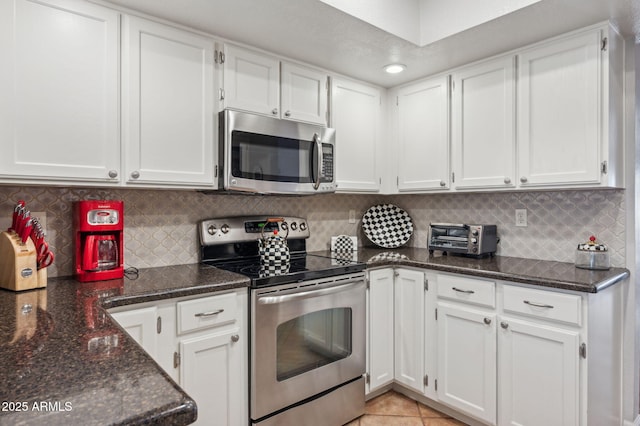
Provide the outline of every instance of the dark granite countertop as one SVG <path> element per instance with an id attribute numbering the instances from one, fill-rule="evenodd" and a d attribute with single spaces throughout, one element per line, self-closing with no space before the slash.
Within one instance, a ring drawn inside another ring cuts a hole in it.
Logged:
<path id="1" fill-rule="evenodd" d="M 197 409 L 193 400 L 106 314 L 105 309 L 139 303 L 246 287 L 250 281 L 243 276 L 203 265 L 181 265 L 158 268 L 141 269 L 137 277 L 91 283 L 80 283 L 70 278 L 50 278 L 48 288 L 17 293 L 0 289 L 0 404 L 0 424 L 94 425 L 113 424 L 152 424 L 183 425 L 195 421 Z M 477 259 L 453 256 L 432 256 L 426 249 L 408 248 L 389 250 L 374 248 L 360 248 L 356 258 L 370 267 L 401 265 L 582 292 L 595 293 L 628 277 L 629 271 L 623 268 L 612 268 L 607 271 L 592 271 L 575 268 L 574 264 L 505 257 Z M 323 251 L 311 254 L 329 256 L 331 252 Z M 31 305 L 31 312 L 24 306 Z"/>
<path id="2" fill-rule="evenodd" d="M 571 263 L 528 259 L 499 256 L 476 259 L 468 257 L 454 256 L 430 255 L 426 248 L 411 248 L 385 249 L 360 247 L 357 253 L 358 260 L 366 263 L 369 268 L 373 267 L 395 265 L 401 265 L 475 276 L 560 289 L 591 293 L 596 293 L 612 285 L 622 281 L 629 276 L 629 271 L 624 268 L 612 268 L 608 270 L 589 270 L 577 268 Z M 330 256 L 330 251 L 312 253 L 319 255 Z"/>
<path id="3" fill-rule="evenodd" d="M 248 278 L 210 267 L 197 265 L 184 265 L 140 270 L 138 278 L 82 283 L 69 278 L 50 278 L 47 288 L 17 293 L 0 289 L 0 406 L 0 424 L 23 425 L 62 425 L 149 424 L 183 425 L 195 422 L 197 410 L 195 403 L 105 312 L 106 308 L 162 299 L 219 291 L 248 286 Z"/>

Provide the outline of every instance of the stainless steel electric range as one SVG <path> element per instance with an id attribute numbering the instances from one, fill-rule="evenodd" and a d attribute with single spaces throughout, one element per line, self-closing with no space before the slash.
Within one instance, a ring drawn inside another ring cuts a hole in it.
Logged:
<path id="1" fill-rule="evenodd" d="M 346 258 L 333 258 L 306 253 L 306 240 L 311 235 L 306 219 L 297 217 L 283 217 L 283 222 L 268 222 L 269 217 L 246 217 L 220 218 L 202 221 L 199 225 L 202 263 L 243 274 L 251 279 L 248 320 L 250 337 L 249 360 L 249 419 L 253 425 L 342 425 L 364 413 L 365 333 L 365 264 Z M 257 242 L 263 232 L 266 237 L 278 231 L 281 235 L 287 234 L 291 260 L 285 264 L 261 265 Z"/>

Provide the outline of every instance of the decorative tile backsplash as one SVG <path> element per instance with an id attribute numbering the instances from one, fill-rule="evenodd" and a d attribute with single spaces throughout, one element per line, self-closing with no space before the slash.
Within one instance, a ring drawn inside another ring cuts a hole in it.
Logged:
<path id="1" fill-rule="evenodd" d="M 32 212 L 46 212 L 47 240 L 56 256 L 56 262 L 49 269 L 50 276 L 64 276 L 73 274 L 74 238 L 72 226 L 72 201 L 84 199 L 123 199 L 125 207 L 125 265 L 141 268 L 179 264 L 197 263 L 199 245 L 196 225 L 200 220 L 225 216 L 275 214 L 300 216 L 308 219 L 312 235 L 306 244 L 309 251 L 329 249 L 331 235 L 358 235 L 360 245 L 370 245 L 361 230 L 361 217 L 370 206 L 381 203 L 393 203 L 406 210 L 413 220 L 415 231 L 408 244 L 415 247 L 426 247 L 429 222 L 482 223 L 497 224 L 500 240 L 498 255 L 573 262 L 575 246 L 593 234 L 610 247 L 612 266 L 625 266 L 625 207 L 623 190 L 533 192 L 522 193 L 397 195 L 349 195 L 341 194 L 295 197 L 207 194 L 194 191 L 36 187 L 6 187 L 0 187 L 0 227 L 7 229 L 13 207 L 19 199 L 24 199 Z M 528 209 L 528 227 L 515 227 L 515 209 Z M 348 223 L 349 210 L 356 210 L 356 224 Z"/>

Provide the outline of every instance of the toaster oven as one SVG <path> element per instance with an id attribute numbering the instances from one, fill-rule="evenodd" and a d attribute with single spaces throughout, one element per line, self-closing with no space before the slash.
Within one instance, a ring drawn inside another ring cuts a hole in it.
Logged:
<path id="1" fill-rule="evenodd" d="M 497 236 L 497 225 L 480 225 L 441 223 L 431 223 L 429 228 L 428 241 L 428 247 L 430 254 L 437 250 L 446 253 L 456 254 L 477 257 L 491 256 L 496 252 L 499 239 Z"/>

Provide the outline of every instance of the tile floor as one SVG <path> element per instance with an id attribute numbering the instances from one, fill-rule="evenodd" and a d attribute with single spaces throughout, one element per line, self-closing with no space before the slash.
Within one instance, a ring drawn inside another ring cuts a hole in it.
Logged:
<path id="1" fill-rule="evenodd" d="M 347 424 L 346 426 L 460 426 L 466 425 L 465 424 L 446 415 L 430 408 L 407 397 L 394 391 L 389 391 L 367 402 L 365 408 L 365 414 L 359 418 Z"/>

